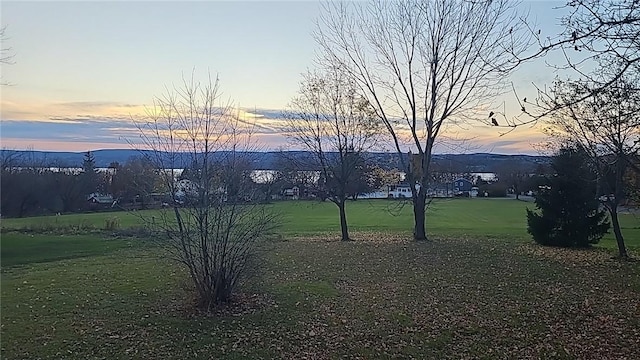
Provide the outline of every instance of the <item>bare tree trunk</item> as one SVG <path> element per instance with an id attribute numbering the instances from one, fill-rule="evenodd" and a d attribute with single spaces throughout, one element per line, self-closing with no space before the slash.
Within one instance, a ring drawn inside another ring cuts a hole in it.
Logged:
<path id="1" fill-rule="evenodd" d="M 26 205 L 27 200 L 25 199 L 27 198 L 23 198 L 20 203 L 18 214 L 18 216 L 16 217 L 20 218 L 24 217 Z"/>
<path id="2" fill-rule="evenodd" d="M 414 232 L 414 240 L 421 241 L 427 240 L 426 232 L 425 228 L 425 220 L 426 204 L 425 193 L 420 189 L 417 194 L 413 201 L 414 205 L 414 225 L 415 223 Z"/>
<path id="3" fill-rule="evenodd" d="M 622 234 L 618 217 L 617 204 L 613 204 L 610 206 L 608 208 L 611 218 L 614 232 L 619 252 L 619 258 L 628 258 L 628 255 L 623 236 Z"/>
<path id="4" fill-rule="evenodd" d="M 345 201 L 343 198 L 341 201 L 337 202 L 337 205 L 339 209 L 340 220 L 341 230 L 342 238 L 341 236 L 341 241 L 350 241 L 351 239 L 349 238 L 348 229 L 347 219 L 346 218 Z"/>

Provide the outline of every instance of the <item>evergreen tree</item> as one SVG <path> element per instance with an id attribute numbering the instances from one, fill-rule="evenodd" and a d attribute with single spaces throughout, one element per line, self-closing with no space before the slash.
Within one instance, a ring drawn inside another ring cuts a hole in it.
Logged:
<path id="1" fill-rule="evenodd" d="M 80 179 L 82 186 L 83 191 L 85 195 L 87 195 L 99 191 L 98 186 L 99 185 L 98 172 L 95 165 L 95 158 L 91 152 L 87 151 L 84 156 L 83 161 L 82 168 L 82 172 L 80 175 Z"/>
<path id="2" fill-rule="evenodd" d="M 596 195 L 596 177 L 594 171 L 589 167 L 584 151 L 576 148 L 562 148 L 554 158 L 552 165 L 556 175 L 549 177 L 538 193 L 535 201 L 538 213 L 527 209 L 528 231 L 536 242 L 543 245 L 567 247 L 587 247 L 598 242 L 608 230 L 610 225 L 606 217 L 605 211 L 601 210 Z"/>
<path id="3" fill-rule="evenodd" d="M 87 151 L 84 155 L 83 162 L 83 171 L 86 173 L 95 172 L 95 158 L 91 151 Z"/>

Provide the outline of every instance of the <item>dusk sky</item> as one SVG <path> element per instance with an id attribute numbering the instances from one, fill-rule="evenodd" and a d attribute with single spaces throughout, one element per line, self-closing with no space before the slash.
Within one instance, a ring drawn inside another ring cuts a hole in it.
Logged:
<path id="1" fill-rule="evenodd" d="M 209 72 L 219 75 L 224 96 L 231 99 L 243 115 L 255 119 L 259 127 L 258 139 L 264 150 L 275 150 L 286 144 L 278 116 L 296 93 L 302 73 L 313 66 L 316 47 L 312 34 L 322 5 L 316 1 L 273 1 L 129 2 L 96 2 L 90 1 L 56 2 L 4 1 L 0 4 L 1 26 L 7 26 L 2 48 L 11 47 L 14 64 L 2 66 L 2 83 L 10 83 L 1 87 L 1 139 L 3 148 L 66 151 L 81 151 L 111 148 L 130 148 L 128 141 L 137 137 L 132 119 L 143 114 L 153 99 L 194 69 L 201 79 Z M 470 124 L 453 130 L 459 137 L 472 138 L 469 152 L 519 153 L 536 154 L 532 146 L 544 139 L 538 128 L 524 127 L 500 137 L 500 131 L 482 124 Z M 521 96 L 536 96 L 531 83 L 543 86 L 553 81 L 554 70 L 546 66 L 544 59 L 523 65 L 511 79 Z M 524 1 L 521 6 L 539 26 L 543 35 L 554 36 L 561 30 L 557 25 L 562 12 L 554 9 L 564 3 L 556 1 Z M 506 103 L 508 112 L 513 110 L 515 99 L 511 93 L 495 103 Z"/>

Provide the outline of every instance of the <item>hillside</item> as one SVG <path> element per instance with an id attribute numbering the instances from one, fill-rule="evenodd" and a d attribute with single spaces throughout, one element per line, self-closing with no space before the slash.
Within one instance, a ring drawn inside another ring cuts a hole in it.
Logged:
<path id="1" fill-rule="evenodd" d="M 538 164 L 545 164 L 549 161 L 548 157 L 542 156 L 494 154 L 486 153 L 473 153 L 471 154 L 434 154 L 433 161 L 435 166 L 459 172 L 497 172 L 506 162 L 516 162 L 520 165 L 533 168 Z M 2 159 L 11 159 L 13 166 L 23 166 L 34 164 L 41 166 L 70 167 L 80 167 L 85 153 L 81 152 L 20 151 L 1 150 Z M 292 151 L 290 152 L 255 152 L 245 153 L 252 163 L 255 169 L 268 170 L 276 170 L 279 161 L 301 160 L 312 155 L 304 151 Z M 124 163 L 132 157 L 148 155 L 152 152 L 145 150 L 115 149 L 92 151 L 97 167 L 107 167 L 113 162 Z M 401 168 L 396 153 L 377 153 L 368 153 L 368 157 L 375 163 L 386 169 Z M 187 167 L 190 162 L 185 154 L 184 161 L 177 167 Z M 225 156 L 226 152 L 221 152 L 219 156 Z"/>

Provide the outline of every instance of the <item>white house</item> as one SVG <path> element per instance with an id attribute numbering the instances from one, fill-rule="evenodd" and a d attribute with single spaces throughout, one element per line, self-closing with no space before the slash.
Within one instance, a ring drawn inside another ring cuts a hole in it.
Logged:
<path id="1" fill-rule="evenodd" d="M 298 200 L 299 198 L 300 193 L 299 188 L 298 186 L 294 186 L 291 188 L 284 189 L 283 194 L 285 198 L 285 199 Z"/>
<path id="2" fill-rule="evenodd" d="M 388 198 L 411 198 L 412 194 L 411 193 L 411 188 L 409 184 L 399 184 L 395 185 L 388 185 Z"/>
<path id="3" fill-rule="evenodd" d="M 184 179 L 176 181 L 175 186 L 175 197 L 178 199 L 184 199 L 188 196 L 192 196 L 197 195 L 198 187 L 195 183 L 188 179 Z"/>
<path id="4" fill-rule="evenodd" d="M 393 198 L 395 199 L 410 198 L 412 197 L 410 184 L 396 184 L 394 185 L 387 185 L 375 191 L 370 193 L 360 194 L 358 198 L 365 199 L 382 199 Z M 414 189 L 419 190 L 420 189 L 420 185 L 416 184 Z"/>

